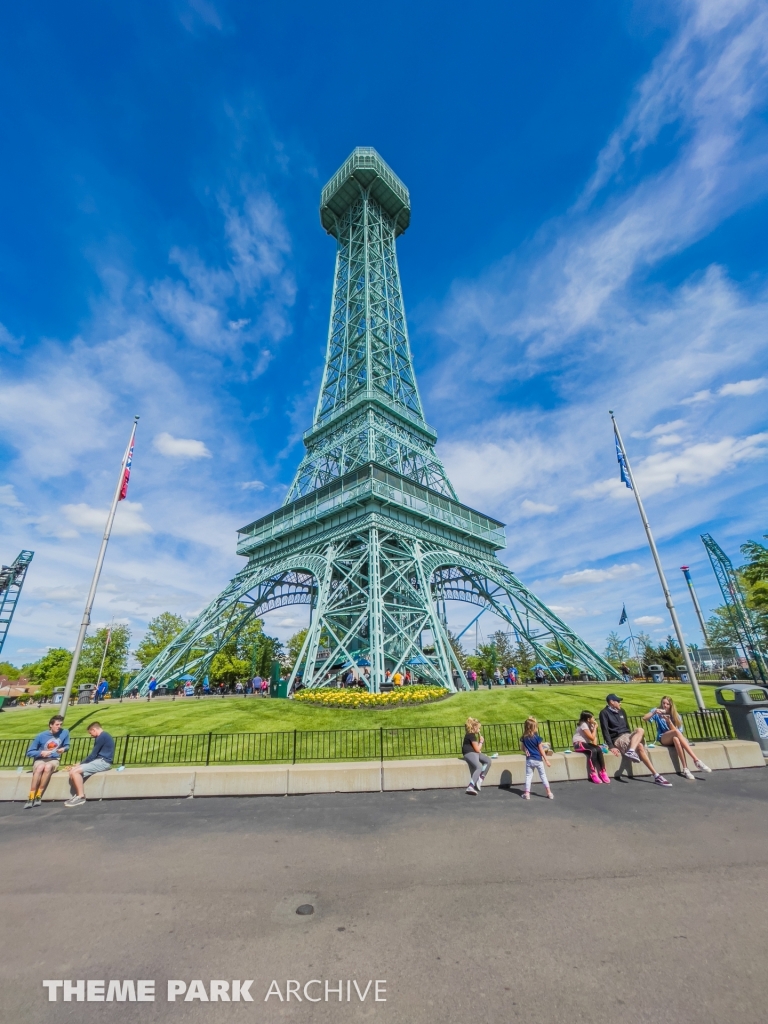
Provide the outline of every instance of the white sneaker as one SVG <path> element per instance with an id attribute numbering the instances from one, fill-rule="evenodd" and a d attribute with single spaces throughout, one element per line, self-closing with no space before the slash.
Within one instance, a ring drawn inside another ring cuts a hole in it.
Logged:
<path id="1" fill-rule="evenodd" d="M 70 800 L 65 801 L 64 806 L 70 808 L 78 806 L 86 802 L 86 797 L 74 796 L 69 799 Z"/>
<path id="2" fill-rule="evenodd" d="M 695 764 L 697 769 L 705 772 L 709 773 L 713 770 L 701 761 L 696 759 Z"/>
<path id="3" fill-rule="evenodd" d="M 469 795 L 478 795 L 478 791 L 474 785 L 470 783 L 465 792 Z"/>
<path id="4" fill-rule="evenodd" d="M 691 781 L 696 781 L 695 777 L 687 767 L 683 768 L 680 774 L 685 778 Z"/>

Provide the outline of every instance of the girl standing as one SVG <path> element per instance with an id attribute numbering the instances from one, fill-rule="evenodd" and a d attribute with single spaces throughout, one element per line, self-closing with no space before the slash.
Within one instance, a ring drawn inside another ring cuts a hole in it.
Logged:
<path id="1" fill-rule="evenodd" d="M 538 771 L 541 781 L 545 787 L 548 799 L 554 799 L 544 768 L 544 763 L 549 768 L 550 764 L 543 745 L 544 741 L 537 731 L 537 721 L 535 717 L 529 717 L 525 722 L 521 743 L 526 759 L 525 782 L 525 791 L 522 795 L 525 800 L 530 799 L 530 791 L 534 768 Z"/>
<path id="2" fill-rule="evenodd" d="M 577 728 L 572 739 L 573 751 L 585 753 L 587 760 L 587 768 L 590 781 L 597 784 L 603 783 L 610 784 L 610 780 L 606 771 L 603 753 L 597 737 L 597 724 L 592 713 L 588 711 L 582 711 Z"/>

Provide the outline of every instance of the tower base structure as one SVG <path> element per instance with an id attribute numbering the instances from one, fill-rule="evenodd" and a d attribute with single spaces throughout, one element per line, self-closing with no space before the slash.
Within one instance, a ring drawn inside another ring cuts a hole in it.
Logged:
<path id="1" fill-rule="evenodd" d="M 312 428 L 304 434 L 305 453 L 282 508 L 240 530 L 237 551 L 249 560 L 220 596 L 131 682 L 144 693 L 152 677 L 169 684 L 189 673 L 202 681 L 215 654 L 235 637 L 249 619 L 292 604 L 309 604 L 311 624 L 291 677 L 309 687 L 321 686 L 349 667 L 374 692 L 396 671 L 453 690 L 466 682 L 439 608 L 454 599 L 488 608 L 511 627 L 519 640 L 529 643 L 542 665 L 599 679 L 619 678 L 618 673 L 526 588 L 496 555 L 506 544 L 503 524 L 460 503 L 434 448 L 438 435 L 425 421 L 411 357 L 395 242 L 410 225 L 409 190 L 371 147 L 358 147 L 321 192 L 320 223 L 338 242 L 325 368 Z"/>

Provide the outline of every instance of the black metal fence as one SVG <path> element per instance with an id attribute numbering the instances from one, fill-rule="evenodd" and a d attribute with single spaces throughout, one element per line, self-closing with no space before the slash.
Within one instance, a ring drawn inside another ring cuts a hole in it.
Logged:
<path id="1" fill-rule="evenodd" d="M 465 731 L 463 726 L 455 726 L 353 730 L 291 731 L 264 733 L 214 733 L 159 735 L 128 735 L 116 737 L 115 764 L 139 766 L 164 765 L 201 765 L 409 759 L 460 756 Z M 734 734 L 725 708 L 682 714 L 685 735 L 692 741 L 731 739 Z M 484 725 L 485 750 L 503 753 L 519 753 L 523 722 Z M 570 748 L 577 722 L 573 720 L 540 721 L 539 732 L 555 751 Z M 32 763 L 25 757 L 31 739 L 0 739 L 0 768 L 12 768 Z M 92 748 L 91 737 L 72 737 L 70 749 L 62 759 L 62 765 L 80 762 Z M 630 728 L 645 724 L 640 716 L 629 716 Z"/>

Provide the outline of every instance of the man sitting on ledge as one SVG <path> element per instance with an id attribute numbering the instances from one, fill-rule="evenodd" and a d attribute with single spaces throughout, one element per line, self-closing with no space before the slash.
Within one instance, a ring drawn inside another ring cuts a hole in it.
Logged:
<path id="1" fill-rule="evenodd" d="M 94 774 L 109 770 L 112 766 L 115 750 L 115 743 L 113 737 L 103 729 L 98 722 L 93 722 L 88 726 L 87 730 L 94 740 L 94 745 L 89 755 L 81 762 L 70 767 L 69 772 L 70 787 L 74 792 L 71 798 L 65 802 L 65 807 L 74 807 L 87 802 L 84 793 L 84 781 Z"/>
<path id="2" fill-rule="evenodd" d="M 600 713 L 599 718 L 602 733 L 606 743 L 614 755 L 624 757 L 633 762 L 642 762 L 651 772 L 657 785 L 668 787 L 672 785 L 655 769 L 643 742 L 644 730 L 640 728 L 630 731 L 626 714 L 621 707 L 621 698 L 612 692 L 606 698 L 606 705 Z M 618 782 L 621 769 L 614 775 Z"/>

